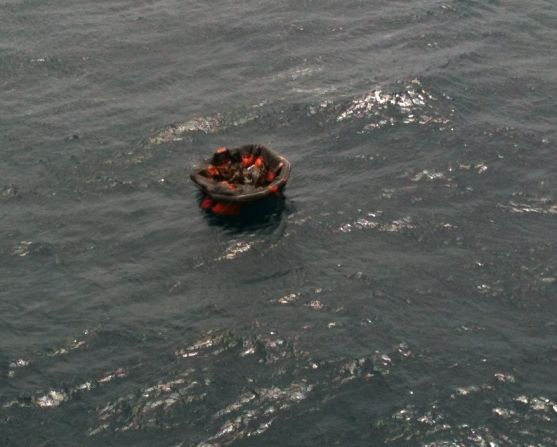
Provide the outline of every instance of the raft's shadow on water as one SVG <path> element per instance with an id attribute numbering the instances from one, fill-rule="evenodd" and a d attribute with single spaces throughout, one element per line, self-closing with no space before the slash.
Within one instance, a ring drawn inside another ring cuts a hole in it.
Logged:
<path id="1" fill-rule="evenodd" d="M 268 197 L 251 203 L 247 203 L 242 206 L 238 215 L 228 216 L 218 215 L 206 210 L 199 209 L 211 226 L 219 226 L 234 232 L 240 232 L 258 230 L 271 230 L 277 227 L 283 221 L 283 212 L 291 207 L 291 203 L 284 197 Z M 202 195 L 198 194 L 199 202 L 202 200 Z"/>

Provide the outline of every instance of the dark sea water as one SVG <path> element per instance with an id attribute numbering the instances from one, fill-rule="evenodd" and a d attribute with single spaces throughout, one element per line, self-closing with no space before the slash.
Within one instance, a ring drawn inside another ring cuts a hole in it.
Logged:
<path id="1" fill-rule="evenodd" d="M 342 1 L 3 0 L 0 4 L 0 446 L 557 446 L 557 3 L 551 0 Z M 263 143 L 286 156 L 294 167 L 284 202 L 263 203 L 230 220 L 206 215 L 198 208 L 199 194 L 187 176 L 194 165 L 219 146 Z"/>

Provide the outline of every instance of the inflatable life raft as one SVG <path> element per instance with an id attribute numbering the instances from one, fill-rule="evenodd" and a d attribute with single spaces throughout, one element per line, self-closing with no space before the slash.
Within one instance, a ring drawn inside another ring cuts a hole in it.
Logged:
<path id="1" fill-rule="evenodd" d="M 217 149 L 213 156 L 194 169 L 190 176 L 192 180 L 201 190 L 204 195 L 200 205 L 204 209 L 209 210 L 216 214 L 230 215 L 238 214 L 242 205 L 275 195 L 280 195 L 288 181 L 291 169 L 288 160 L 271 150 L 261 145 L 246 145 L 238 148 L 230 149 L 222 147 Z"/>

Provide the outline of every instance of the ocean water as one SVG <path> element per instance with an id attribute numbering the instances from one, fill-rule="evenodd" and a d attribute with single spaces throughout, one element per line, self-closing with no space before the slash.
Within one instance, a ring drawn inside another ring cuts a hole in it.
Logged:
<path id="1" fill-rule="evenodd" d="M 3 0 L 0 11 L 0 446 L 557 446 L 557 72 L 557 3 L 545 0 L 269 1 L 77 0 Z M 192 167 L 219 146 L 233 147 L 249 143 L 265 144 L 286 156 L 294 166 L 284 201 L 261 204 L 237 218 L 221 219 L 204 214 L 198 207 L 199 195 L 188 176 Z"/>

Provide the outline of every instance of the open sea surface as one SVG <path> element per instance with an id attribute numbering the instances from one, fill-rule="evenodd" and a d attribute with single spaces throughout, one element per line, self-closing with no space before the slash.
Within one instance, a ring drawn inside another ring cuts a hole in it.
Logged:
<path id="1" fill-rule="evenodd" d="M 0 12 L 0 446 L 112 446 L 216 447 L 221 446 L 557 446 L 557 3 L 553 0 L 344 0 L 214 0 L 2 0 Z M 285 155 L 294 165 L 284 201 L 265 203 L 227 220 L 203 213 L 198 206 L 200 195 L 188 177 L 192 167 L 219 146 L 234 147 L 252 142 L 266 145 Z"/>

